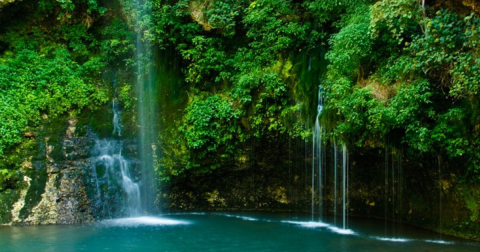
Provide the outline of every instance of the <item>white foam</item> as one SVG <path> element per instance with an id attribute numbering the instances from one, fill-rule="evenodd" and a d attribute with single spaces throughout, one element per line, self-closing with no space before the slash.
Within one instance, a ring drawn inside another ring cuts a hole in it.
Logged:
<path id="1" fill-rule="evenodd" d="M 454 244 L 454 242 L 441 240 L 423 240 L 426 242 L 430 243 L 443 244 L 447 245 Z"/>
<path id="2" fill-rule="evenodd" d="M 194 215 L 206 215 L 206 213 L 202 212 L 191 212 L 187 214 Z"/>
<path id="3" fill-rule="evenodd" d="M 106 220 L 99 223 L 107 226 L 118 227 L 128 227 L 149 226 L 165 226 L 182 225 L 186 225 L 191 224 L 186 221 L 170 219 L 165 218 L 146 216 L 142 216 L 144 217 L 123 218 L 108 220 Z"/>
<path id="4" fill-rule="evenodd" d="M 328 227 L 331 226 L 327 224 L 322 222 L 315 222 L 311 221 L 307 222 L 293 221 L 282 221 L 283 223 L 287 223 L 292 224 L 299 225 L 303 227 L 310 228 L 319 228 Z"/>
<path id="5" fill-rule="evenodd" d="M 169 213 L 168 215 L 172 216 L 177 215 L 207 215 L 207 213 L 203 212 L 180 212 L 176 213 Z"/>
<path id="6" fill-rule="evenodd" d="M 333 232 L 340 234 L 347 235 L 353 235 L 356 233 L 353 230 L 349 229 L 344 229 L 332 226 L 330 226 L 327 228 Z"/>
<path id="7" fill-rule="evenodd" d="M 371 237 L 373 238 L 381 241 L 396 242 L 407 242 L 412 241 L 411 239 L 401 238 L 397 238 L 381 237 Z"/>
<path id="8" fill-rule="evenodd" d="M 232 218 L 236 218 L 249 221 L 259 221 L 259 219 L 246 216 L 235 215 L 225 214 L 221 214 L 219 215 Z"/>
<path id="9" fill-rule="evenodd" d="M 347 235 L 354 235 L 355 233 L 353 230 L 349 229 L 344 229 L 333 226 L 330 225 L 322 222 L 315 222 L 311 221 L 307 222 L 295 221 L 282 221 L 283 223 L 287 223 L 292 224 L 299 225 L 306 228 L 328 228 L 329 230 L 338 234 Z"/>

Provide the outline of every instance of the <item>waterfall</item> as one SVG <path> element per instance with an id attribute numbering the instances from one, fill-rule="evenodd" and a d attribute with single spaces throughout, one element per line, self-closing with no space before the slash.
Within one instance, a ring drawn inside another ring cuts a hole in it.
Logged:
<path id="1" fill-rule="evenodd" d="M 140 186 L 135 183 L 130 171 L 131 166 L 129 161 L 122 156 L 123 142 L 111 139 L 96 139 L 93 151 L 94 156 L 93 163 L 97 198 L 99 202 L 100 209 L 104 216 L 112 217 L 112 210 L 106 204 L 113 202 L 118 204 L 120 201 L 123 208 L 121 212 L 129 216 L 138 216 L 141 212 Z"/>
<path id="2" fill-rule="evenodd" d="M 138 0 L 137 5 L 136 26 L 136 67 L 137 74 L 136 85 L 138 122 L 138 135 L 139 139 L 138 150 L 141 163 L 141 188 L 142 210 L 147 213 L 152 213 L 156 194 L 156 182 L 155 178 L 154 165 L 157 134 L 156 129 L 157 125 L 156 120 L 158 117 L 157 89 L 154 76 L 155 70 L 153 64 L 154 60 L 153 55 L 153 47 L 143 35 L 143 31 L 142 17 L 149 14 L 148 5 L 142 4 L 141 0 Z"/>
<path id="3" fill-rule="evenodd" d="M 348 156 L 347 149 L 345 144 L 343 144 L 342 149 L 343 154 L 342 165 L 342 217 L 343 229 L 346 229 L 346 217 L 347 215 L 346 210 L 347 196 L 346 198 L 347 192 L 347 184 L 348 178 L 347 180 L 348 162 L 347 163 Z"/>
<path id="4" fill-rule="evenodd" d="M 114 98 L 112 101 L 112 110 L 114 115 L 113 118 L 113 131 L 112 133 L 113 135 L 122 136 L 122 132 L 121 117 L 121 111 L 120 111 L 116 102 Z"/>
<path id="5" fill-rule="evenodd" d="M 385 186 L 384 193 L 384 223 L 385 235 L 390 235 L 395 236 L 399 230 L 396 230 L 397 210 L 399 209 L 403 209 L 403 201 L 402 197 L 403 193 L 403 175 L 402 154 L 402 150 L 394 147 L 390 147 L 386 146 L 384 152 L 385 150 L 384 185 Z"/>
<path id="6" fill-rule="evenodd" d="M 131 172 L 131 162 L 122 155 L 123 147 L 123 141 L 111 138 L 112 139 L 96 139 L 92 154 L 93 178 L 95 181 L 95 191 L 97 203 L 96 206 L 101 217 L 112 217 L 119 214 L 131 216 L 137 216 L 141 214 L 141 207 L 140 186 L 135 180 Z M 116 102 L 116 96 L 115 92 L 116 78 L 112 80 L 112 87 L 114 95 L 112 102 L 113 122 L 112 120 L 113 129 L 112 134 L 120 138 L 122 130 L 121 115 L 121 111 Z M 115 206 L 120 203 L 122 207 L 118 210 Z"/>
<path id="7" fill-rule="evenodd" d="M 321 220 L 323 213 L 323 188 L 322 181 L 323 177 L 322 168 L 323 168 L 322 164 L 323 160 L 322 145 L 323 144 L 322 139 L 322 126 L 319 119 L 323 110 L 322 88 L 323 87 L 319 86 L 318 93 L 317 110 L 317 114 L 315 122 L 315 127 L 313 133 L 313 151 L 312 155 L 311 188 L 311 205 L 312 221 L 314 217 L 315 195 L 315 171 L 317 171 L 318 181 L 318 208 L 319 206 L 318 212 Z"/>
<path id="8" fill-rule="evenodd" d="M 348 205 L 349 160 L 348 151 L 346 144 L 341 142 L 337 145 L 337 140 L 333 138 L 333 152 L 332 163 L 333 181 L 328 181 L 326 179 L 326 156 L 323 136 L 325 135 L 324 128 L 320 120 L 324 108 L 323 95 L 323 91 L 321 86 L 319 86 L 318 93 L 317 112 L 313 134 L 311 180 L 311 210 L 312 220 L 314 220 L 315 208 L 315 191 L 317 191 L 318 199 L 318 213 L 321 222 L 324 212 L 324 186 L 329 182 L 332 188 L 331 190 L 333 198 L 333 216 L 334 224 L 336 226 L 339 203 L 341 203 L 342 228 L 347 229 Z M 339 172 L 341 166 L 341 175 Z M 317 176 L 317 180 L 315 180 L 315 176 Z"/>
<path id="9" fill-rule="evenodd" d="M 338 208 L 341 202 L 341 208 L 342 228 L 347 230 L 348 204 L 348 187 L 349 177 L 348 179 L 349 171 L 349 161 L 348 150 L 346 144 L 341 142 L 338 144 L 334 138 L 333 155 L 334 162 L 333 169 L 333 203 L 334 223 L 336 226 L 337 220 Z M 340 149 L 339 145 L 342 147 Z"/>
<path id="10" fill-rule="evenodd" d="M 120 2 L 121 6 L 129 10 L 129 17 L 135 33 L 134 78 L 137 114 L 134 114 L 137 125 L 136 130 L 137 136 L 136 141 L 119 139 L 123 136 L 122 115 L 121 105 L 118 101 L 116 90 L 117 74 L 108 76 L 112 81 L 113 96 L 111 103 L 111 108 L 113 115 L 112 138 L 96 139 L 92 152 L 92 184 L 95 185 L 94 192 L 95 211 L 99 218 L 108 218 L 124 216 L 130 217 L 154 213 L 154 203 L 157 191 L 154 167 L 156 156 L 156 145 L 158 137 L 156 130 L 158 126 L 158 104 L 157 99 L 158 95 L 154 73 L 156 73 L 153 48 L 146 36 L 150 19 L 150 10 L 152 6 L 147 4 L 142 0 L 137 0 L 129 2 L 125 1 Z M 128 155 L 122 155 L 123 151 Z"/>

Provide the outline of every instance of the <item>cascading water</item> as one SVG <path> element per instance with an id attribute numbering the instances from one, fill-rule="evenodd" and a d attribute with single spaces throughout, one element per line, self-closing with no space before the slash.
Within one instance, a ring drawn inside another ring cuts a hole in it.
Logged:
<path id="1" fill-rule="evenodd" d="M 116 86 L 116 73 L 113 77 L 112 82 L 113 97 L 111 106 L 113 114 L 113 121 L 112 138 L 106 139 L 96 139 L 92 153 L 93 175 L 96 198 L 96 212 L 99 218 L 126 217 L 132 217 L 154 213 L 153 208 L 156 192 L 154 165 L 156 154 L 157 125 L 156 120 L 158 116 L 157 89 L 154 74 L 154 60 L 152 47 L 144 36 L 145 26 L 148 19 L 150 6 L 139 0 L 128 6 L 133 10 L 131 17 L 134 23 L 136 34 L 135 67 L 135 80 L 137 103 L 137 124 L 138 140 L 135 147 L 133 142 L 119 140 L 123 132 L 121 108 L 117 101 Z M 124 147 L 129 150 L 129 157 L 134 159 L 130 160 L 122 155 Z M 128 142 L 129 146 L 123 146 Z"/>
<path id="2" fill-rule="evenodd" d="M 95 191 L 97 202 L 96 207 L 100 217 L 111 217 L 119 215 L 137 216 L 141 214 L 141 208 L 140 187 L 132 175 L 131 170 L 131 162 L 122 155 L 124 145 L 123 141 L 112 138 L 110 139 L 96 139 L 92 153 L 93 177 L 95 181 Z M 119 108 L 115 96 L 112 101 L 113 123 L 113 135 L 117 137 L 121 136 L 121 131 L 122 127 L 121 120 L 121 112 Z M 114 78 L 112 82 L 114 92 L 115 92 L 116 78 Z M 118 209 L 111 206 L 117 206 L 120 201 L 122 208 Z"/>
<path id="3" fill-rule="evenodd" d="M 113 201 L 118 204 L 121 200 L 123 208 L 119 211 L 129 216 L 137 216 L 141 214 L 141 208 L 140 189 L 138 183 L 135 183 L 130 171 L 131 163 L 122 156 L 123 142 L 111 139 L 97 139 L 93 151 L 95 158 L 93 159 L 94 165 L 94 170 L 96 185 L 96 192 L 98 200 L 100 200 L 101 207 L 104 213 L 104 216 L 109 216 L 114 213 L 104 211 L 111 211 L 103 204 L 107 204 Z"/>

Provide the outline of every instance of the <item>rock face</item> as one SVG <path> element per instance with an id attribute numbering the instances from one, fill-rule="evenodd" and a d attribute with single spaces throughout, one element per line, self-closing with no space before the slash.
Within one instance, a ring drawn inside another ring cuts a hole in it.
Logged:
<path id="1" fill-rule="evenodd" d="M 100 219 L 125 216 L 125 209 L 123 209 L 124 193 L 119 186 L 119 182 L 115 180 L 119 174 L 117 161 L 112 171 L 106 171 L 103 163 L 98 164 L 98 153 L 94 153 L 97 142 L 101 139 L 121 145 L 122 149 L 117 151 L 126 158 L 134 171 L 138 170 L 139 162 L 128 157 L 137 156 L 137 143 L 130 138 L 119 140 L 111 137 L 111 120 L 104 120 L 103 122 L 93 121 L 95 116 L 99 118 L 110 117 L 110 110 L 103 110 L 94 115 L 88 113 L 81 118 L 64 118 L 49 122 L 47 117 L 44 118 L 45 122 L 36 132 L 32 132 L 31 136 L 35 141 L 35 146 L 24 154 L 21 162 L 22 170 L 25 175 L 18 189 L 0 193 L 0 224 L 25 225 L 60 224 L 71 224 L 88 223 Z M 105 128 L 102 138 L 93 132 L 101 132 Z M 137 179 L 140 174 L 134 174 Z"/>
<path id="2" fill-rule="evenodd" d="M 191 14 L 192 19 L 199 24 L 200 24 L 205 31 L 209 31 L 213 28 L 210 23 L 209 23 L 205 13 L 203 12 L 211 5 L 211 1 L 191 1 L 189 4 L 189 10 Z"/>
<path id="3" fill-rule="evenodd" d="M 39 150 L 36 156 L 31 158 L 34 162 L 23 162 L 33 170 L 31 173 L 33 178 L 25 176 L 25 188 L 21 190 L 19 198 L 11 210 L 11 224 L 67 224 L 86 223 L 94 220 L 87 194 L 88 186 L 87 182 L 86 171 L 91 168 L 89 157 L 93 136 L 89 133 L 82 137 L 77 137 L 75 133 L 77 120 L 75 119 L 69 119 L 64 136 L 53 140 L 51 136 L 45 136 L 39 141 Z"/>
<path id="4" fill-rule="evenodd" d="M 40 203 L 33 208 L 27 218 L 22 220 L 17 221 L 17 223 L 32 224 L 72 224 L 89 222 L 94 221 L 90 210 L 89 203 L 85 190 L 85 186 L 82 182 L 83 178 L 83 172 L 78 173 L 74 168 L 60 173 L 52 173 L 48 175 L 48 180 L 46 184 L 45 191 L 42 195 Z"/>
<path id="5" fill-rule="evenodd" d="M 270 148 L 258 148 L 252 147 L 244 150 L 240 158 L 229 167 L 223 167 L 209 174 L 187 175 L 183 177 L 175 177 L 168 183 L 162 183 L 160 202 L 164 210 L 171 211 L 205 210 L 207 211 L 238 210 L 294 211 L 306 212 L 310 211 L 311 193 L 311 166 L 305 162 L 305 156 L 303 151 L 295 151 L 296 146 L 300 149 L 305 144 L 302 140 L 292 144 L 292 149 L 286 150 L 282 148 L 283 143 L 277 139 L 263 143 Z"/>

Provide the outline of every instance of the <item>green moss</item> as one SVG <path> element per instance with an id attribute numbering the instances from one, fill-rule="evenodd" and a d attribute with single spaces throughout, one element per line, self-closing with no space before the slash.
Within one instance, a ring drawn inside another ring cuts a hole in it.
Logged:
<path id="1" fill-rule="evenodd" d="M 10 223 L 12 219 L 11 212 L 14 203 L 19 200 L 20 194 L 20 190 L 5 190 L 7 191 L 0 192 L 0 224 L 3 224 Z"/>
<path id="2" fill-rule="evenodd" d="M 294 62 L 293 70 L 298 78 L 291 84 L 295 85 L 291 88 L 292 92 L 291 96 L 301 104 L 301 108 L 300 109 L 303 122 L 309 121 L 309 126 L 313 127 L 315 118 L 317 113 L 318 93 L 318 89 L 325 75 L 328 63 L 325 59 L 326 48 L 320 46 L 319 48 L 307 53 L 308 52 L 302 52 L 296 55 Z"/>
<path id="3" fill-rule="evenodd" d="M 466 187 L 462 187 L 461 189 L 460 187 L 461 194 L 463 197 L 464 202 L 466 207 L 470 212 L 470 218 L 469 216 L 470 221 L 475 222 L 478 220 L 480 208 L 479 207 L 478 199 L 479 193 L 474 194 Z"/>
<path id="4" fill-rule="evenodd" d="M 32 209 L 42 200 L 42 195 L 45 191 L 45 187 L 48 177 L 44 160 L 35 160 L 33 163 L 33 170 L 29 171 L 28 176 L 32 179 L 30 187 L 27 192 L 25 199 L 25 204 L 20 213 L 19 217 L 24 218 L 28 217 Z"/>

